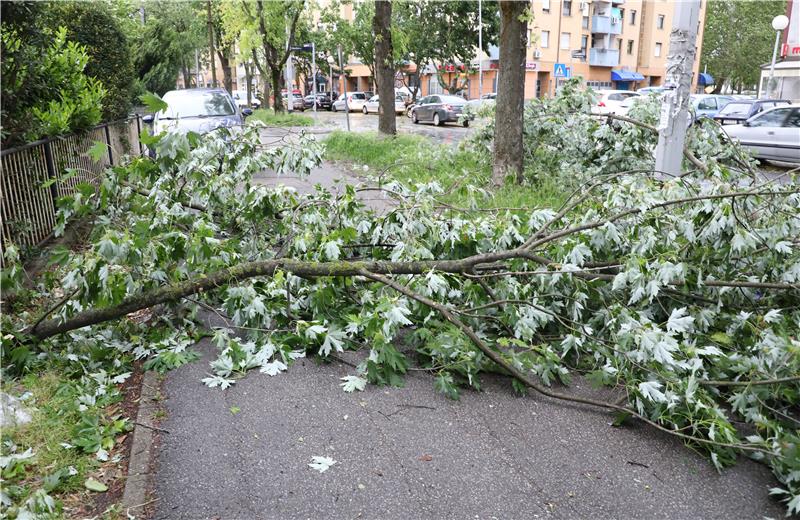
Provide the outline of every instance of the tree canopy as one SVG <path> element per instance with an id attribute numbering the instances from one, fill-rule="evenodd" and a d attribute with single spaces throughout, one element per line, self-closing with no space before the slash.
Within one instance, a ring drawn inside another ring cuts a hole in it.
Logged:
<path id="1" fill-rule="evenodd" d="M 775 36 L 771 23 L 774 16 L 785 13 L 785 1 L 741 1 L 709 0 L 706 7 L 702 54 L 700 61 L 701 71 L 707 66 L 708 71 L 716 80 L 716 88 L 718 92 L 726 82 L 733 88 L 738 91 L 752 88 L 758 83 L 760 75 L 760 67 L 771 60 Z"/>

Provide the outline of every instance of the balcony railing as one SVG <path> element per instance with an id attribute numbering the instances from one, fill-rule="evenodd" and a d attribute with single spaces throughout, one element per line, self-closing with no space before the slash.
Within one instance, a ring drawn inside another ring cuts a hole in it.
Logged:
<path id="1" fill-rule="evenodd" d="M 622 30 L 622 23 L 620 19 L 609 17 L 611 16 L 594 15 L 596 16 L 592 16 L 592 22 L 591 29 L 593 33 L 611 34 L 616 35 L 621 34 Z"/>
<path id="2" fill-rule="evenodd" d="M 589 56 L 589 66 L 614 67 L 619 64 L 619 51 L 615 49 L 591 48 Z"/>

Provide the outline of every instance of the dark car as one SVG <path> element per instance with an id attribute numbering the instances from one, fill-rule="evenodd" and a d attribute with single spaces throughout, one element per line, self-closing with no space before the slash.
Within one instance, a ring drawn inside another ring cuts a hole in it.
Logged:
<path id="1" fill-rule="evenodd" d="M 318 93 L 316 96 L 316 102 L 317 110 L 330 110 L 332 102 L 330 98 L 326 93 Z M 304 104 L 305 108 L 309 110 L 313 109 L 315 96 L 312 94 L 304 97 Z"/>
<path id="2" fill-rule="evenodd" d="M 429 121 L 438 126 L 445 124 L 447 122 L 458 122 L 463 111 L 466 101 L 461 97 L 449 95 L 430 95 L 421 99 L 413 109 L 411 115 L 412 122 L 417 123 L 424 121 Z M 469 126 L 469 120 L 465 119 L 461 124 L 465 127 Z"/>
<path id="3" fill-rule="evenodd" d="M 751 117 L 764 111 L 776 107 L 789 105 L 792 103 L 787 100 L 772 100 L 763 99 L 759 100 L 733 100 L 726 105 L 712 118 L 723 125 L 728 124 L 740 124 L 747 120 Z"/>

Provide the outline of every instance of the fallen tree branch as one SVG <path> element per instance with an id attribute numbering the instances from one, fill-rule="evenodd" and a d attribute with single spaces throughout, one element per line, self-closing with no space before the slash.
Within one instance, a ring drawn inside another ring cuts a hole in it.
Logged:
<path id="1" fill-rule="evenodd" d="M 525 373 L 508 362 L 497 352 L 484 343 L 471 327 L 459 319 L 445 306 L 413 291 L 384 276 L 364 270 L 360 273 L 366 277 L 381 283 L 412 299 L 437 311 L 448 321 L 460 329 L 472 342 L 476 347 L 495 363 L 504 369 L 523 384 L 541 394 L 554 399 L 588 405 L 627 414 L 659 430 L 680 438 L 686 441 L 748 451 L 772 454 L 767 450 L 754 445 L 725 443 L 692 436 L 665 427 L 641 415 L 629 408 L 615 404 L 588 398 L 564 394 L 556 392 L 538 384 Z"/>

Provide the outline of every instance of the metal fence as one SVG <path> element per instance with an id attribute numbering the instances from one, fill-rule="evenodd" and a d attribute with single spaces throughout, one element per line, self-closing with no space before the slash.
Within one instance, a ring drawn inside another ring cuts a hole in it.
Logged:
<path id="1" fill-rule="evenodd" d="M 8 240 L 19 247 L 35 246 L 50 237 L 56 222 L 57 198 L 73 194 L 78 183 L 88 183 L 97 185 L 104 170 L 110 166 L 121 164 L 125 155 L 142 155 L 142 147 L 139 136 L 142 125 L 138 117 L 103 124 L 83 133 L 44 139 L 0 152 L 2 171 L 0 187 L 0 242 L 4 248 Z M 96 141 L 107 145 L 107 153 L 98 161 L 93 160 L 88 153 Z M 77 174 L 68 178 L 63 178 L 67 169 L 74 169 Z M 46 182 L 52 179 L 58 179 L 48 186 Z"/>

